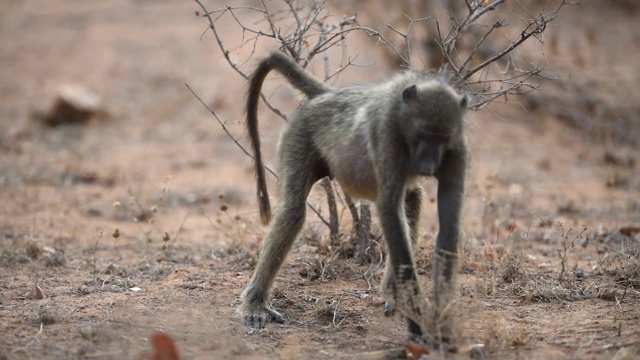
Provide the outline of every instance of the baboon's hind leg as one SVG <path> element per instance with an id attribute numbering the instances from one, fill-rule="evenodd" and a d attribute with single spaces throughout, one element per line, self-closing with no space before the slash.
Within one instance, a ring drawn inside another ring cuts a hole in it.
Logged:
<path id="1" fill-rule="evenodd" d="M 280 323 L 284 323 L 284 317 L 270 306 L 268 302 L 269 292 L 277 274 L 293 243 L 303 226 L 306 215 L 306 200 L 312 185 L 317 179 L 318 167 L 315 161 L 309 158 L 308 152 L 297 152 L 287 151 L 281 160 L 283 173 L 280 179 L 279 200 L 259 257 L 258 263 L 252 278 L 243 296 L 243 303 L 240 310 L 247 326 L 263 329 L 270 320 Z"/>
<path id="2" fill-rule="evenodd" d="M 405 213 L 410 230 L 411 244 L 411 252 L 414 248 L 420 235 L 420 218 L 424 195 L 424 191 L 422 187 L 419 186 L 413 189 L 408 190 L 405 196 Z M 393 269 L 391 264 L 390 257 L 387 257 L 385 273 L 381 285 L 382 290 L 384 294 L 386 302 L 385 301 L 384 312 L 385 316 L 392 316 L 395 311 L 394 305 L 397 292 L 395 277 L 393 273 Z"/>

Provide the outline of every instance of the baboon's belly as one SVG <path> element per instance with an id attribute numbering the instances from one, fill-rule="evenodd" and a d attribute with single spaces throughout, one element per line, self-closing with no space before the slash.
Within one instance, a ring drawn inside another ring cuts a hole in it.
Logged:
<path id="1" fill-rule="evenodd" d="M 369 152 L 367 126 L 357 127 L 358 123 L 354 125 L 338 123 L 328 129 L 315 135 L 315 142 L 329 168 L 331 174 L 340 184 L 347 193 L 353 197 L 375 200 L 377 186 L 374 166 Z"/>
<path id="2" fill-rule="evenodd" d="M 376 194 L 377 184 L 373 165 L 369 157 L 364 154 L 359 154 L 352 152 L 347 152 L 339 162 L 330 168 L 332 174 L 346 192 L 352 197 L 371 200 L 375 200 Z"/>

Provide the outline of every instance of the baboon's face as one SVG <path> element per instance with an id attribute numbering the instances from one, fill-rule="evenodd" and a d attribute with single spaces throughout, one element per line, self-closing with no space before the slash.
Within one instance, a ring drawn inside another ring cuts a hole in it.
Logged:
<path id="1" fill-rule="evenodd" d="M 440 135 L 424 134 L 415 138 L 410 145 L 410 157 L 413 170 L 418 174 L 424 176 L 431 176 L 435 174 L 440 164 L 447 145 L 450 141 L 450 137 L 446 135 Z"/>
<path id="2" fill-rule="evenodd" d="M 449 91 L 444 91 L 438 86 L 425 89 L 421 89 L 414 86 L 408 86 L 403 93 L 403 99 L 407 107 L 407 118 L 402 121 L 403 132 L 408 146 L 411 166 L 415 173 L 424 176 L 431 176 L 435 174 L 447 149 L 451 148 L 461 132 L 462 118 L 467 102 L 466 96 L 461 96 Z"/>

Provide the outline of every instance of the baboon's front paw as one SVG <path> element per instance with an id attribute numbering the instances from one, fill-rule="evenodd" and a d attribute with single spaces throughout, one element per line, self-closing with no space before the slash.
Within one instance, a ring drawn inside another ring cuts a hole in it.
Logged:
<path id="1" fill-rule="evenodd" d="M 261 305 L 263 306 L 254 306 L 244 311 L 243 315 L 246 327 L 254 328 L 263 329 L 269 321 L 274 321 L 278 323 L 284 323 L 284 317 L 278 312 L 274 310 L 267 306 Z"/>

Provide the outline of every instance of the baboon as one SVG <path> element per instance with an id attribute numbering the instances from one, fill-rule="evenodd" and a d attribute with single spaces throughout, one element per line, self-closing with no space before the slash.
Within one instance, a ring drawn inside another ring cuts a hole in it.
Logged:
<path id="1" fill-rule="evenodd" d="M 244 293 L 240 310 L 247 327 L 264 328 L 269 319 L 282 324 L 285 318 L 270 306 L 268 296 L 276 275 L 305 221 L 307 197 L 313 184 L 327 175 L 335 178 L 349 195 L 375 202 L 388 251 L 388 260 L 382 285 L 387 301 L 384 313 L 392 313 L 393 301 L 421 296 L 414 269 L 412 247 L 419 235 L 419 222 L 424 193 L 419 183 L 421 176 L 434 176 L 438 181 L 437 200 L 439 228 L 434 259 L 434 294 L 436 306 L 448 298 L 444 290 L 452 283 L 457 253 L 468 153 L 463 133 L 463 118 L 468 102 L 467 97 L 458 93 L 444 81 L 407 71 L 379 84 L 358 85 L 341 88 L 331 88 L 309 74 L 285 54 L 274 52 L 261 61 L 249 80 L 246 110 L 248 132 L 254 153 L 259 207 L 262 221 L 270 227 L 264 240 L 256 269 Z M 294 112 L 281 135 L 278 151 L 279 163 L 279 199 L 272 219 L 261 153 L 257 119 L 257 108 L 264 79 L 271 70 L 275 70 L 309 98 Z M 418 310 L 414 317 L 408 316 L 410 335 L 421 337 L 423 330 L 413 319 L 421 315 Z M 402 298 L 398 295 L 401 290 L 406 292 Z"/>

